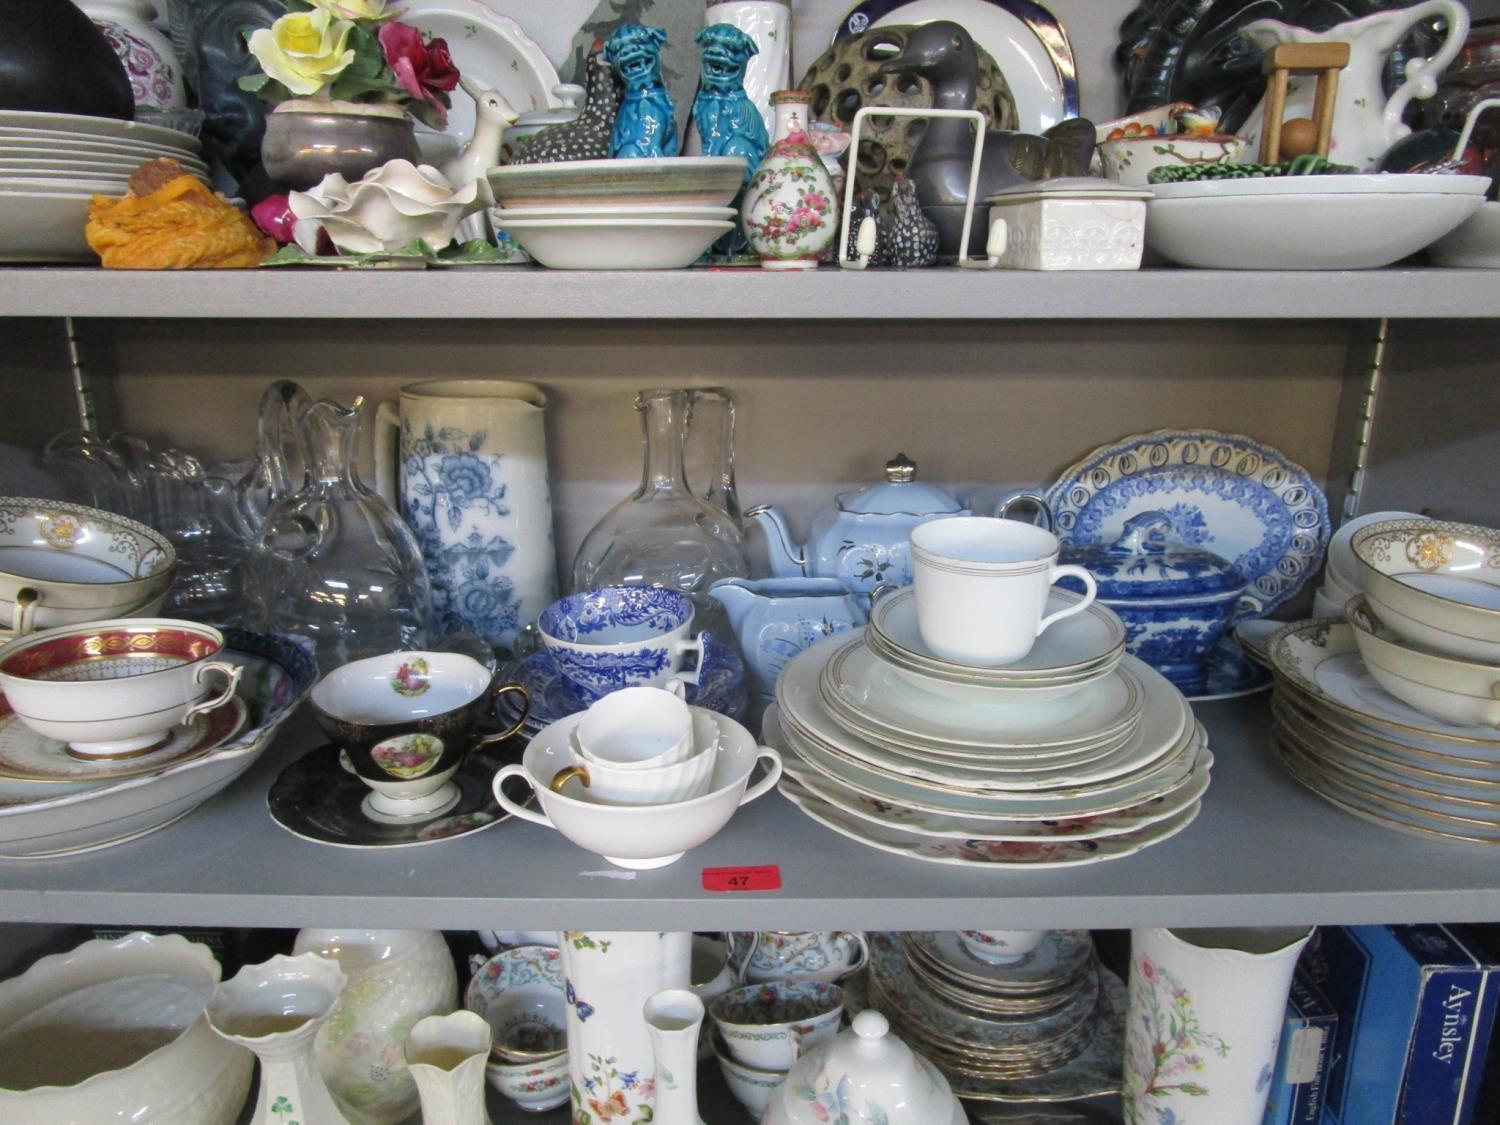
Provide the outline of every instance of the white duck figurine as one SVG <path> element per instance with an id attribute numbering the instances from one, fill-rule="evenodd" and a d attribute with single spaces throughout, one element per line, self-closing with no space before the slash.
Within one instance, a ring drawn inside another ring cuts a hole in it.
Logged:
<path id="1" fill-rule="evenodd" d="M 477 182 L 479 199 L 484 209 L 465 220 L 460 230 L 461 237 L 488 237 L 488 223 L 485 209 L 494 205 L 495 201 L 486 177 L 488 169 L 499 166 L 503 132 L 518 118 L 518 113 L 499 91 L 482 88 L 466 77 L 459 77 L 460 86 L 476 103 L 475 127 L 472 137 L 457 156 L 441 165 L 439 169 L 458 192 L 468 183 Z"/>

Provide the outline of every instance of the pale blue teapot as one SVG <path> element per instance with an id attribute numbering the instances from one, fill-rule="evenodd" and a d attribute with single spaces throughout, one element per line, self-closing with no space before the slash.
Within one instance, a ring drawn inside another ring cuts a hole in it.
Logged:
<path id="1" fill-rule="evenodd" d="M 916 480 L 917 465 L 902 453 L 886 463 L 886 481 L 836 495 L 834 506 L 821 510 L 813 517 L 806 546 L 796 547 L 784 516 L 772 505 L 760 505 L 745 511 L 745 517 L 761 523 L 767 535 L 772 573 L 777 577 L 837 578 L 868 607 L 871 592 L 880 585 L 904 586 L 912 584 L 908 537 L 915 526 L 936 518 L 971 515 L 970 509 L 945 490 Z M 1051 513 L 1040 496 L 1022 492 L 1004 499 L 996 514 L 1005 516 L 1013 504 L 1025 501 L 1038 507 L 1050 529 Z"/>
<path id="2" fill-rule="evenodd" d="M 864 625 L 867 615 L 861 602 L 841 581 L 831 578 L 777 578 L 757 580 L 730 578 L 716 581 L 707 592 L 723 606 L 739 641 L 753 689 L 764 703 L 768 703 L 782 668 L 797 654 L 824 637 Z"/>

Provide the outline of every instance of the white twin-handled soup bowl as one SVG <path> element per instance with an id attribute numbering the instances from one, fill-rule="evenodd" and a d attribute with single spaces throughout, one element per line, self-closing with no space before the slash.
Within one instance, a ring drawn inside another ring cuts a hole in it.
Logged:
<path id="1" fill-rule="evenodd" d="M 570 841 L 620 867 L 645 871 L 671 864 L 690 849 L 704 843 L 724 827 L 738 807 L 760 797 L 774 787 L 781 774 L 781 757 L 775 750 L 758 746 L 745 728 L 722 714 L 692 707 L 695 745 L 718 744 L 712 751 L 714 766 L 708 792 L 694 799 L 643 806 L 604 805 L 551 791 L 549 784 L 557 773 L 579 763 L 572 749 L 572 736 L 583 715 L 572 715 L 547 726 L 528 745 L 521 763 L 505 765 L 494 777 L 493 788 L 499 805 L 513 815 L 557 830 Z M 502 790 L 504 781 L 514 775 L 522 778 L 535 790 L 542 812 L 520 805 Z M 766 774 L 752 786 L 748 782 L 758 760 L 766 762 Z"/>
<path id="2" fill-rule="evenodd" d="M 76 756 L 87 758 L 128 756 L 152 750 L 173 728 L 227 701 L 234 693 L 242 669 L 235 664 L 211 659 L 225 647 L 222 633 L 208 626 L 175 619 L 127 619 L 48 629 L 14 641 L 0 649 L 0 686 L 10 707 L 27 726 L 45 736 L 65 742 Z M 219 690 L 212 693 L 207 679 L 216 672 L 226 680 Z"/>

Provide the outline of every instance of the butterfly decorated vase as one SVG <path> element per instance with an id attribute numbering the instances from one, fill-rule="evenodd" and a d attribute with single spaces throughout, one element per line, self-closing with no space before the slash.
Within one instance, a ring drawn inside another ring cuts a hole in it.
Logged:
<path id="1" fill-rule="evenodd" d="M 513 650 L 520 632 L 556 597 L 555 556 L 544 424 L 546 397 L 534 384 L 496 380 L 460 379 L 413 384 L 401 389 L 399 404 L 381 404 L 377 469 L 378 489 L 401 513 L 418 541 L 432 586 L 434 623 L 441 632 L 473 632 L 490 644 Z M 399 431 L 399 456 L 393 440 Z"/>
<path id="2" fill-rule="evenodd" d="M 651 1035 L 643 1009 L 648 999 L 666 989 L 685 989 L 690 986 L 691 934 L 686 932 L 629 932 L 563 931 L 561 943 L 565 988 L 570 1090 L 573 1125 L 632 1125 L 655 1120 L 658 1078 Z"/>
<path id="3" fill-rule="evenodd" d="M 765 269 L 814 269 L 838 236 L 839 222 L 833 182 L 808 132 L 809 95 L 801 91 L 779 91 L 771 96 L 776 116 L 775 138 L 771 148 L 747 184 L 741 202 L 741 218 L 746 238 Z"/>

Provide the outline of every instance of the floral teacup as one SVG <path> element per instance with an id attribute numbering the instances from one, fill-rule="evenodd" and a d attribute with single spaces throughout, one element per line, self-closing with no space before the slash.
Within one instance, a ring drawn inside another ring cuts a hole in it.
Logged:
<path id="1" fill-rule="evenodd" d="M 692 602 L 678 591 L 642 586 L 616 586 L 586 591 L 561 599 L 544 610 L 537 623 L 542 640 L 558 671 L 590 700 L 596 700 L 613 691 L 632 686 L 666 687 L 675 681 L 699 685 L 705 666 L 705 634 L 691 635 L 694 613 Z M 692 672 L 683 671 L 685 656 L 694 651 L 698 661 Z"/>
<path id="2" fill-rule="evenodd" d="M 959 940 L 967 952 L 982 961 L 993 964 L 1007 964 L 1019 961 L 1035 949 L 1046 935 L 1046 930 L 1004 930 L 990 931 L 964 930 L 958 932 Z"/>
<path id="3" fill-rule="evenodd" d="M 787 1071 L 800 1055 L 832 1039 L 838 1033 L 843 1013 L 843 990 L 836 985 L 815 981 L 791 981 L 781 980 L 742 987 L 723 994 L 713 1000 L 708 1008 L 731 1056 L 744 1065 L 767 1071 Z"/>
<path id="4" fill-rule="evenodd" d="M 732 937 L 741 980 L 755 982 L 781 979 L 832 982 L 857 971 L 868 962 L 869 952 L 863 933 L 834 931 L 830 932 L 772 932 L 736 933 Z"/>

